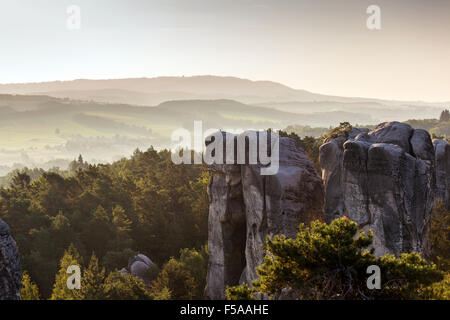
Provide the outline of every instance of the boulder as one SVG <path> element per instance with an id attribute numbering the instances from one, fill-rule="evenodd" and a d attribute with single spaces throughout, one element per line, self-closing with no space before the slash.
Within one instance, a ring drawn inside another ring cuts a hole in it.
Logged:
<path id="1" fill-rule="evenodd" d="M 261 264 L 265 254 L 262 247 L 267 236 L 278 234 L 295 237 L 299 223 L 309 224 L 312 220 L 318 219 L 324 221 L 323 210 L 323 189 L 321 181 L 312 163 L 306 156 L 303 150 L 290 138 L 279 138 L 278 171 L 270 175 L 263 175 L 262 170 L 265 166 L 259 163 L 250 164 L 248 154 L 250 147 L 246 148 L 246 162 L 241 164 L 220 164 L 214 163 L 210 165 L 210 180 L 208 191 L 210 201 L 208 246 L 209 250 L 209 263 L 205 295 L 207 299 L 224 299 L 226 286 L 236 285 L 240 283 L 249 283 L 258 277 L 255 268 Z M 237 140 L 248 132 L 241 135 L 230 135 L 225 137 Z M 261 138 L 258 132 L 256 139 Z M 226 149 L 223 156 L 226 157 Z"/>
<path id="2" fill-rule="evenodd" d="M 149 279 L 149 269 L 155 264 L 148 257 L 142 254 L 137 254 L 139 255 L 134 256 L 129 259 L 128 265 L 126 268 L 122 268 L 119 272 L 125 274 L 130 274 L 144 281 L 145 284 L 149 286 L 151 279 Z"/>
<path id="3" fill-rule="evenodd" d="M 353 138 L 349 135 L 343 139 L 339 137 L 325 142 L 320 149 L 320 159 L 326 192 L 325 201 L 325 215 L 328 223 L 337 217 L 346 216 L 358 223 L 362 231 L 372 230 L 374 234 L 374 247 L 376 255 L 391 254 L 399 255 L 404 252 L 416 251 L 426 257 L 429 253 L 429 233 L 432 211 L 434 207 L 435 182 L 434 151 L 430 136 L 426 131 L 412 128 L 406 124 L 395 122 L 379 124 L 373 131 L 360 133 Z"/>
<path id="4" fill-rule="evenodd" d="M 16 244 L 10 233 L 9 226 L 4 221 L 0 219 L 0 300 L 20 300 L 20 293 L 22 272 Z"/>

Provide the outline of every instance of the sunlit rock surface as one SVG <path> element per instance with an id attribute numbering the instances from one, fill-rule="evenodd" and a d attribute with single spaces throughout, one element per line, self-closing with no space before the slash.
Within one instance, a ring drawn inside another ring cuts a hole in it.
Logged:
<path id="1" fill-rule="evenodd" d="M 399 255 L 404 252 L 416 251 L 426 257 L 429 252 L 429 233 L 432 211 L 434 207 L 436 186 L 435 175 L 435 160 L 434 149 L 430 136 L 425 130 L 414 129 L 409 125 L 397 122 L 379 124 L 374 130 L 356 129 L 339 137 L 327 140 L 320 148 L 320 160 L 326 193 L 325 200 L 325 215 L 328 223 L 335 219 L 344 215 L 357 222 L 363 231 L 371 229 L 374 233 L 374 246 L 376 255 L 391 254 Z"/>

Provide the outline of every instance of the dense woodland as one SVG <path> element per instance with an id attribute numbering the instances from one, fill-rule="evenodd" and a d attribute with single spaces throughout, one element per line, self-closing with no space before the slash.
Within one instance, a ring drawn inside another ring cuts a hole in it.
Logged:
<path id="1" fill-rule="evenodd" d="M 136 150 L 131 158 L 104 165 L 88 165 L 81 156 L 72 162 L 67 171 L 30 169 L 15 171 L 7 177 L 9 186 L 0 189 L 0 217 L 9 224 L 19 248 L 22 265 L 24 270 L 22 296 L 25 299 L 202 299 L 206 275 L 208 256 L 206 244 L 207 240 L 208 210 L 207 188 L 209 173 L 203 165 L 173 165 L 169 151 L 156 151 L 152 148 L 144 152 Z M 438 267 L 422 268 L 423 261 L 412 258 L 410 268 L 421 268 L 431 276 L 430 281 L 421 281 L 422 296 L 414 290 L 415 297 L 449 298 L 449 279 L 442 280 L 445 272 L 449 273 L 450 235 L 450 214 L 438 205 L 432 227 L 433 261 Z M 129 257 L 141 252 L 149 257 L 159 266 L 149 270 L 150 285 L 145 286 L 139 279 L 116 272 L 127 265 Z M 319 170 L 318 149 L 324 139 L 350 129 L 350 124 L 344 123 L 317 138 L 308 136 L 301 138 L 292 132 L 282 134 L 296 140 Z M 66 286 L 66 268 L 74 263 L 83 266 L 83 290 L 68 290 Z M 234 288 L 229 293 L 229 298 L 249 298 L 249 288 Z M 259 283 L 260 292 L 274 294 L 279 287 L 268 289 Z M 344 228 L 346 232 L 353 232 L 354 226 L 343 223 L 332 228 Z M 304 241 L 295 244 L 298 250 L 311 250 Z M 401 261 L 388 262 L 394 271 L 402 265 Z M 318 288 L 311 285 L 311 292 L 304 293 L 304 298 L 317 298 L 309 294 Z M 425 279 L 419 271 L 416 278 L 412 274 L 412 279 Z M 310 231 L 301 229 L 302 238 Z M 321 298 L 336 298 L 332 293 Z M 262 279 L 273 280 L 274 274 Z M 284 245 L 283 239 L 277 238 L 279 244 Z M 262 269 L 272 270 L 269 264 Z M 333 246 L 331 242 L 321 247 Z M 360 297 L 356 292 L 351 298 Z M 327 227 L 318 225 L 318 229 Z M 281 283 L 287 279 L 278 279 Z"/>
<path id="2" fill-rule="evenodd" d="M 182 248 L 196 248 L 200 250 L 207 242 L 207 224 L 208 204 L 206 191 L 209 174 L 200 166 L 177 166 L 172 163 L 169 151 L 158 152 L 150 148 L 147 152 L 136 151 L 130 159 L 124 159 L 111 165 L 102 165 L 92 166 L 79 163 L 86 168 L 77 170 L 75 174 L 66 178 L 54 172 L 46 172 L 32 182 L 27 174 L 16 174 L 10 188 L 0 189 L 0 217 L 9 224 L 19 248 L 22 265 L 39 288 L 42 297 L 47 298 L 51 296 L 58 265 L 66 250 L 72 245 L 84 264 L 88 265 L 93 254 L 98 258 L 99 265 L 105 268 L 107 273 L 126 266 L 130 257 L 137 253 L 142 253 L 150 257 L 157 265 L 162 266 L 172 257 L 178 257 Z"/>

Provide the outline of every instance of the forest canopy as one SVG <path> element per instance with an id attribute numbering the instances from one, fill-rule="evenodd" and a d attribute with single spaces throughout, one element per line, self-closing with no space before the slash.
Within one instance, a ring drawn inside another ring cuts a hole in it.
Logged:
<path id="1" fill-rule="evenodd" d="M 60 260 L 69 246 L 73 245 L 79 253 L 80 260 L 88 265 L 93 254 L 98 260 L 99 268 L 105 268 L 107 273 L 120 269 L 126 266 L 130 257 L 137 253 L 145 254 L 161 267 L 172 257 L 178 257 L 180 250 L 184 248 L 201 248 L 207 242 L 207 223 L 208 205 L 206 189 L 209 177 L 207 171 L 200 165 L 178 166 L 173 164 L 168 151 L 156 151 L 151 148 L 144 152 L 136 150 L 132 157 L 107 165 L 89 165 L 85 164 L 72 175 L 64 177 L 54 172 L 40 172 L 40 176 L 33 181 L 27 174 L 16 173 L 10 187 L 0 189 L 0 217 L 9 224 L 18 245 L 23 269 L 27 271 L 27 282 L 31 278 L 37 285 L 43 298 L 47 298 L 51 295 Z"/>

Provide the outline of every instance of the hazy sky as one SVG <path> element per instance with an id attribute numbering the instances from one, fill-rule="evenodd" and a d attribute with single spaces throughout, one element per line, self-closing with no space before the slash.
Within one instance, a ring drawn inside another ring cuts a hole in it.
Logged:
<path id="1" fill-rule="evenodd" d="M 0 83 L 63 80 L 82 78 L 110 78 L 197 75 L 207 74 L 236 76 L 256 80 L 272 80 L 297 88 L 327 94 L 415 100 L 450 101 L 450 0 L 307 0 L 83 0 L 0 0 Z M 366 27 L 367 7 L 376 3 L 381 9 L 381 30 L 371 31 Z M 81 30 L 69 30 L 66 26 L 67 15 L 66 8 L 74 4 L 81 8 Z"/>

